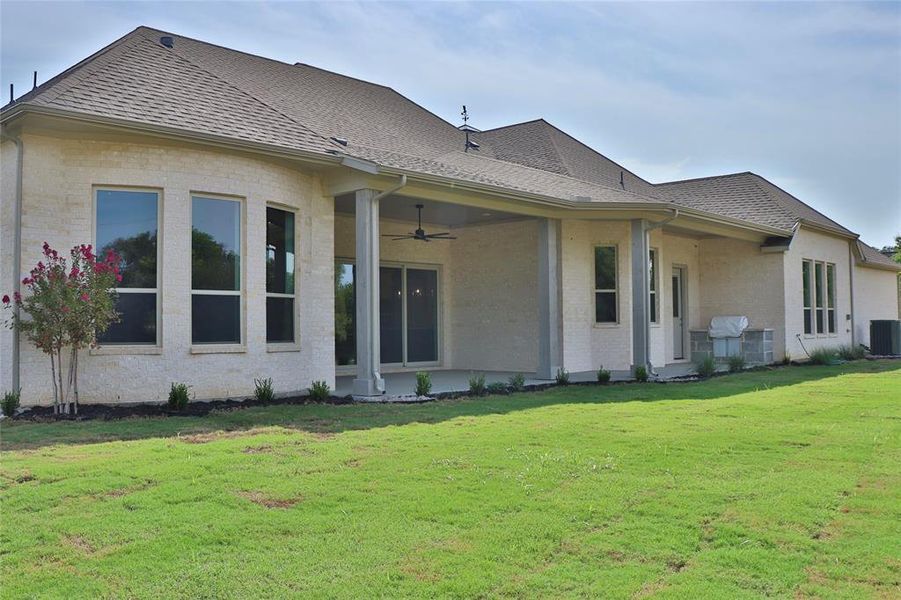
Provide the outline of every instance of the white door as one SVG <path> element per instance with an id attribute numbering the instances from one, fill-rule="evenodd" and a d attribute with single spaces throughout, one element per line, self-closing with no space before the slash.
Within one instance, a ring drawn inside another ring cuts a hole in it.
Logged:
<path id="1" fill-rule="evenodd" d="M 679 267 L 673 267 L 672 280 L 673 341 L 674 359 L 684 359 L 684 301 L 683 278 L 683 268 Z"/>

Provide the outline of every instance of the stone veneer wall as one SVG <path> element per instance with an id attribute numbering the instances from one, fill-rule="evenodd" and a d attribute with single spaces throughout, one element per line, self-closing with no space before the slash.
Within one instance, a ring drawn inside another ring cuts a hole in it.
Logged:
<path id="1" fill-rule="evenodd" d="M 774 362 L 774 331 L 770 329 L 755 330 L 748 329 L 741 335 L 741 354 L 748 365 L 770 364 Z M 691 356 L 692 362 L 697 363 L 708 356 L 713 356 L 713 341 L 708 335 L 707 330 L 691 330 L 690 334 Z M 716 362 L 723 363 L 728 362 L 728 358 L 718 357 Z"/>

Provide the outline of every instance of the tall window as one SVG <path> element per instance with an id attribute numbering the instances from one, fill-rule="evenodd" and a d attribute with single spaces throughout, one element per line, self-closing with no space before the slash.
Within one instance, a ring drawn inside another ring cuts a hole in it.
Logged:
<path id="1" fill-rule="evenodd" d="M 654 323 L 658 322 L 657 288 L 657 253 L 656 249 L 650 249 L 649 254 L 649 272 L 650 280 L 649 284 L 650 316 L 650 321 Z"/>
<path id="2" fill-rule="evenodd" d="M 827 327 L 828 333 L 833 334 L 836 332 L 835 297 L 835 265 L 826 263 L 826 280 L 827 292 L 826 296 L 827 304 Z"/>
<path id="3" fill-rule="evenodd" d="M 836 319 L 836 293 L 835 264 L 804 259 L 802 263 L 804 334 L 832 334 L 836 333 L 837 324 Z"/>
<path id="4" fill-rule="evenodd" d="M 618 319 L 617 310 L 617 254 L 615 246 L 597 246 L 595 250 L 595 310 L 597 323 L 616 323 Z"/>
<path id="5" fill-rule="evenodd" d="M 196 344 L 227 343 L 238 344 L 241 340 L 241 201 L 194 196 L 192 200 L 192 342 Z"/>
<path id="6" fill-rule="evenodd" d="M 120 257 L 120 272 L 123 280 L 117 284 L 118 297 L 115 308 L 120 315 L 120 321 L 111 325 L 97 340 L 104 344 L 156 344 L 159 297 L 158 268 L 158 226 L 159 196 L 157 192 L 132 190 L 114 190 L 98 189 L 96 193 L 96 240 L 97 254 L 102 257 L 111 249 Z"/>
<path id="7" fill-rule="evenodd" d="M 812 261 L 804 260 L 802 264 L 803 292 L 803 310 L 804 334 L 813 334 L 813 309 L 812 290 L 813 288 L 811 280 L 812 276 Z"/>
<path id="8" fill-rule="evenodd" d="M 824 265 L 820 262 L 816 262 L 814 266 L 815 280 L 815 288 L 814 292 L 815 300 L 815 315 L 816 329 L 819 334 L 825 332 L 824 322 L 825 312 L 825 304 L 824 300 L 825 296 Z"/>
<path id="9" fill-rule="evenodd" d="M 266 319 L 267 343 L 289 343 L 295 341 L 294 313 L 295 297 L 295 217 L 294 213 L 267 206 L 266 270 Z"/>

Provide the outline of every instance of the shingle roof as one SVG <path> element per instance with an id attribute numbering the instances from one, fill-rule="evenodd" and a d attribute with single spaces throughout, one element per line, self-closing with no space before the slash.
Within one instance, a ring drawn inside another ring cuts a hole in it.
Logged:
<path id="1" fill-rule="evenodd" d="M 879 251 L 875 248 L 857 239 L 858 250 L 863 258 L 863 263 L 882 268 L 892 269 L 897 271 L 901 271 L 901 265 Z"/>
<path id="2" fill-rule="evenodd" d="M 820 213 L 759 175 L 749 172 L 656 184 L 656 188 L 677 204 L 754 223 L 790 230 L 800 221 L 828 228 L 847 235 L 855 235 L 839 224 Z"/>
<path id="3" fill-rule="evenodd" d="M 651 197 L 659 196 L 653 185 L 543 119 L 531 121 L 484 131 L 474 134 L 474 138 L 482 146 L 481 153 L 489 153 L 499 160 L 508 161 L 562 174 L 578 179 L 616 188 L 620 187 L 621 175 L 626 189 Z"/>
<path id="4" fill-rule="evenodd" d="M 376 162 L 382 166 L 571 201 L 674 204 L 789 232 L 802 219 L 846 234 L 850 232 L 759 176 L 747 173 L 653 185 L 541 119 L 473 134 L 482 147 L 481 151 L 463 152 L 465 136 L 459 129 L 389 88 L 298 63 L 293 65 L 144 27 L 139 28 L 17 100 L 15 104 L 29 104 L 230 138 L 327 156 L 342 153 Z M 159 42 L 164 34 L 174 37 L 174 46 L 168 49 Z M 331 140 L 336 137 L 347 140 L 346 146 Z"/>

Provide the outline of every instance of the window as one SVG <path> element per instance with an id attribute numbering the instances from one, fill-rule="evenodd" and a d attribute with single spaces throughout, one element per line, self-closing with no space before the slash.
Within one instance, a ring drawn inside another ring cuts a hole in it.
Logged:
<path id="1" fill-rule="evenodd" d="M 650 249 L 649 254 L 649 274 L 650 278 L 649 287 L 650 322 L 658 324 L 657 288 L 657 249 Z"/>
<path id="2" fill-rule="evenodd" d="M 815 287 L 814 291 L 815 301 L 815 315 L 816 329 L 817 333 L 821 333 L 825 332 L 824 321 L 824 274 L 823 263 L 817 261 L 814 266 L 815 280 Z"/>
<path id="3" fill-rule="evenodd" d="M 379 269 L 380 328 L 379 333 L 381 363 L 402 365 L 436 363 L 439 359 L 440 334 L 439 323 L 439 272 L 437 268 L 418 265 L 394 264 L 382 264 Z M 335 270 L 335 340 L 336 362 L 338 366 L 352 365 L 356 363 L 355 267 L 353 261 L 338 261 Z"/>
<path id="4" fill-rule="evenodd" d="M 832 334 L 836 333 L 835 302 L 835 265 L 826 263 L 826 278 L 827 292 L 826 296 L 827 304 L 827 329 L 828 333 Z"/>
<path id="5" fill-rule="evenodd" d="M 241 201 L 194 196 L 192 203 L 192 344 L 226 343 L 241 344 Z"/>
<path id="6" fill-rule="evenodd" d="M 812 272 L 812 262 L 808 260 L 803 260 L 802 265 L 803 291 L 803 310 L 804 334 L 813 334 L 813 315 L 812 310 L 813 306 L 812 297 L 812 286 L 811 282 Z"/>
<path id="7" fill-rule="evenodd" d="M 809 335 L 816 334 L 836 334 L 836 298 L 835 265 L 831 263 L 820 262 L 804 259 L 802 265 L 804 333 Z"/>
<path id="8" fill-rule="evenodd" d="M 266 233 L 266 321 L 267 343 L 291 343 L 295 341 L 294 311 L 295 299 L 295 217 L 294 213 L 267 206 Z"/>
<path id="9" fill-rule="evenodd" d="M 152 191 L 97 189 L 95 200 L 96 246 L 101 257 L 111 250 L 120 257 L 120 273 L 123 279 L 117 285 L 118 298 L 116 302 L 116 309 L 120 316 L 120 321 L 112 324 L 97 340 L 103 344 L 132 344 L 153 345 L 157 344 L 159 294 L 158 271 L 158 228 L 159 194 Z"/>
<path id="10" fill-rule="evenodd" d="M 600 246 L 595 248 L 595 310 L 597 323 L 614 323 L 618 322 L 617 305 L 617 252 L 615 246 Z"/>

